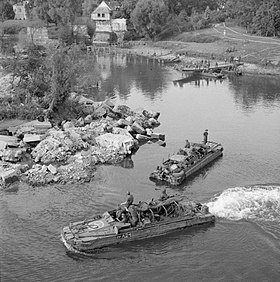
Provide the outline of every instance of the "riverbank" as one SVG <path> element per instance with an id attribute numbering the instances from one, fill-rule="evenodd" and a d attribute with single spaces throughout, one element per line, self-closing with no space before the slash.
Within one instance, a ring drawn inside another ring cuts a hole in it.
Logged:
<path id="1" fill-rule="evenodd" d="M 280 43 L 280 39 L 276 37 L 272 38 L 256 36 L 248 33 L 245 29 L 229 23 L 214 24 L 211 28 L 190 32 L 185 32 L 169 38 L 165 41 L 157 41 L 153 42 L 141 41 L 132 43 L 132 47 L 130 51 L 135 54 L 146 56 L 160 60 L 164 58 L 179 56 L 183 66 L 198 62 L 202 60 L 207 60 L 212 64 L 229 62 L 231 58 L 240 58 L 244 64 L 242 70 L 244 74 L 273 75 L 280 75 L 280 53 L 279 49 Z"/>
<path id="2" fill-rule="evenodd" d="M 209 51 L 202 53 L 198 50 L 194 51 L 192 49 L 197 47 L 190 48 L 190 43 L 187 48 L 182 48 L 181 44 L 177 43 L 170 43 L 166 45 L 164 42 L 146 42 L 134 46 L 128 51 L 134 54 L 147 57 L 153 59 L 164 62 L 164 61 L 169 62 L 173 60 L 176 65 L 176 69 L 180 69 L 186 66 L 190 65 L 194 65 L 201 62 L 203 60 L 209 60 L 212 67 L 218 62 L 218 65 L 223 64 L 230 61 L 230 57 L 232 56 L 235 58 L 234 54 L 227 54 L 224 56 L 216 52 L 218 51 L 209 53 Z M 251 75 L 280 75 L 280 67 L 277 65 L 269 63 L 266 65 L 262 62 L 258 63 L 252 63 L 245 58 L 241 58 L 241 62 L 244 63 L 240 68 L 241 68 L 243 74 Z M 179 58 L 181 62 L 175 62 L 175 58 Z"/>

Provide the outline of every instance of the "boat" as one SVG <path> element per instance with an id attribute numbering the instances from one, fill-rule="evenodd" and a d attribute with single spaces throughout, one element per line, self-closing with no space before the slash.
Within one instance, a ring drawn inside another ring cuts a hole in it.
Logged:
<path id="1" fill-rule="evenodd" d="M 178 186 L 185 180 L 204 167 L 223 155 L 223 148 L 221 144 L 209 140 L 206 144 L 200 143 L 190 143 L 191 151 L 186 150 L 186 148 L 180 150 L 175 154 L 169 157 L 167 160 L 163 161 L 162 165 L 157 167 L 157 169 L 150 174 L 150 179 L 158 183 L 162 182 L 166 182 L 172 185 Z"/>
<path id="2" fill-rule="evenodd" d="M 195 67 L 186 67 L 182 68 L 182 71 L 185 72 L 200 72 L 201 70 L 199 68 Z"/>
<path id="3" fill-rule="evenodd" d="M 176 195 L 172 195 L 155 201 L 153 199 L 148 203 L 144 202 L 140 202 L 136 205 L 131 205 L 128 209 L 121 207 L 118 209 L 104 212 L 104 213 L 82 221 L 71 223 L 63 228 L 61 234 L 61 239 L 68 251 L 79 253 L 91 253 L 98 249 L 108 246 L 132 241 L 145 239 L 164 235 L 171 232 L 200 225 L 213 224 L 216 217 L 209 212 L 208 206 L 185 199 Z M 128 211 L 129 216 L 131 216 L 130 210 L 136 211 L 138 221 L 124 222 L 118 220 L 118 210 L 124 211 Z"/>
<path id="4" fill-rule="evenodd" d="M 221 73 L 211 72 L 203 71 L 199 74 L 203 77 L 207 78 L 220 79 L 224 79 L 225 77 L 225 75 Z"/>
<path id="5" fill-rule="evenodd" d="M 242 70 L 240 69 L 236 69 L 234 70 L 222 70 L 221 73 L 223 74 L 232 75 L 241 76 L 242 74 Z"/>

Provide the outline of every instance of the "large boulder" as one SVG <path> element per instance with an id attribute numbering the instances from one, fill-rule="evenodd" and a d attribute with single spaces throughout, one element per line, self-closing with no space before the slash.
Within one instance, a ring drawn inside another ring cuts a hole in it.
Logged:
<path id="1" fill-rule="evenodd" d="M 23 149 L 17 149 L 13 148 L 15 149 L 8 149 L 0 150 L 0 159 L 2 159 L 2 161 L 5 161 L 14 163 L 19 162 L 22 158 L 25 152 L 25 150 Z"/>
<path id="2" fill-rule="evenodd" d="M 27 170 L 28 169 L 28 165 L 14 164 L 13 163 L 0 161 L 0 188 L 1 186 L 5 188 L 19 182 L 21 174 Z"/>
<path id="3" fill-rule="evenodd" d="M 113 110 L 114 110 L 114 112 L 119 114 L 120 117 L 125 119 L 125 118 L 129 116 L 133 116 L 134 114 L 134 113 L 128 106 L 124 105 L 117 105 L 119 106 L 115 106 Z"/>
<path id="4" fill-rule="evenodd" d="M 88 147 L 88 143 L 82 140 L 81 135 L 76 130 L 76 128 L 72 128 L 70 127 L 63 131 L 53 129 L 48 132 L 48 136 L 41 142 L 35 147 L 31 154 L 35 161 L 35 162 L 50 163 L 59 161 L 63 161 L 67 160 L 69 156 L 79 150 L 84 149 Z"/>
<path id="5" fill-rule="evenodd" d="M 61 184 L 70 183 L 81 183 L 90 181 L 94 176 L 95 168 L 98 161 L 97 157 L 91 155 L 91 150 L 87 151 L 79 152 L 69 158 L 66 164 L 64 164 L 58 167 L 51 164 L 47 165 L 49 166 L 39 164 L 33 165 L 33 167 L 25 173 L 26 181 L 30 184 L 35 186 L 39 185 L 43 185 L 55 183 L 63 183 Z"/>
<path id="6" fill-rule="evenodd" d="M 107 133 L 100 136 L 96 137 L 96 143 L 101 147 L 106 148 L 110 148 L 122 154 L 131 154 L 132 150 L 136 147 L 137 147 L 137 143 L 131 136 L 119 134 L 118 134 Z"/>

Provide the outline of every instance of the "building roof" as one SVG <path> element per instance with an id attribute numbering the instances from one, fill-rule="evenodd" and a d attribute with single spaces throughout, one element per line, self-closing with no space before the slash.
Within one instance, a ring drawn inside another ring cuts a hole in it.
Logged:
<path id="1" fill-rule="evenodd" d="M 105 1 L 102 1 L 98 7 L 92 12 L 93 14 L 102 13 L 108 13 L 112 12 L 112 10 Z"/>

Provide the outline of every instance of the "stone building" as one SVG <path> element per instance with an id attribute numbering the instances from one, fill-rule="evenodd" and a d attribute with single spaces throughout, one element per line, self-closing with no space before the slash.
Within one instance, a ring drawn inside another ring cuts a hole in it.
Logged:
<path id="1" fill-rule="evenodd" d="M 117 34 L 117 39 L 119 42 L 123 40 L 124 33 L 127 31 L 126 20 L 127 19 L 113 19 L 114 12 L 116 12 L 118 8 L 118 7 L 115 3 L 111 6 L 104 1 L 102 1 L 98 7 L 93 11 L 91 15 L 91 19 L 96 22 L 96 29 L 95 34 L 93 38 L 93 43 L 96 42 L 107 42 L 110 38 L 113 33 Z"/>

